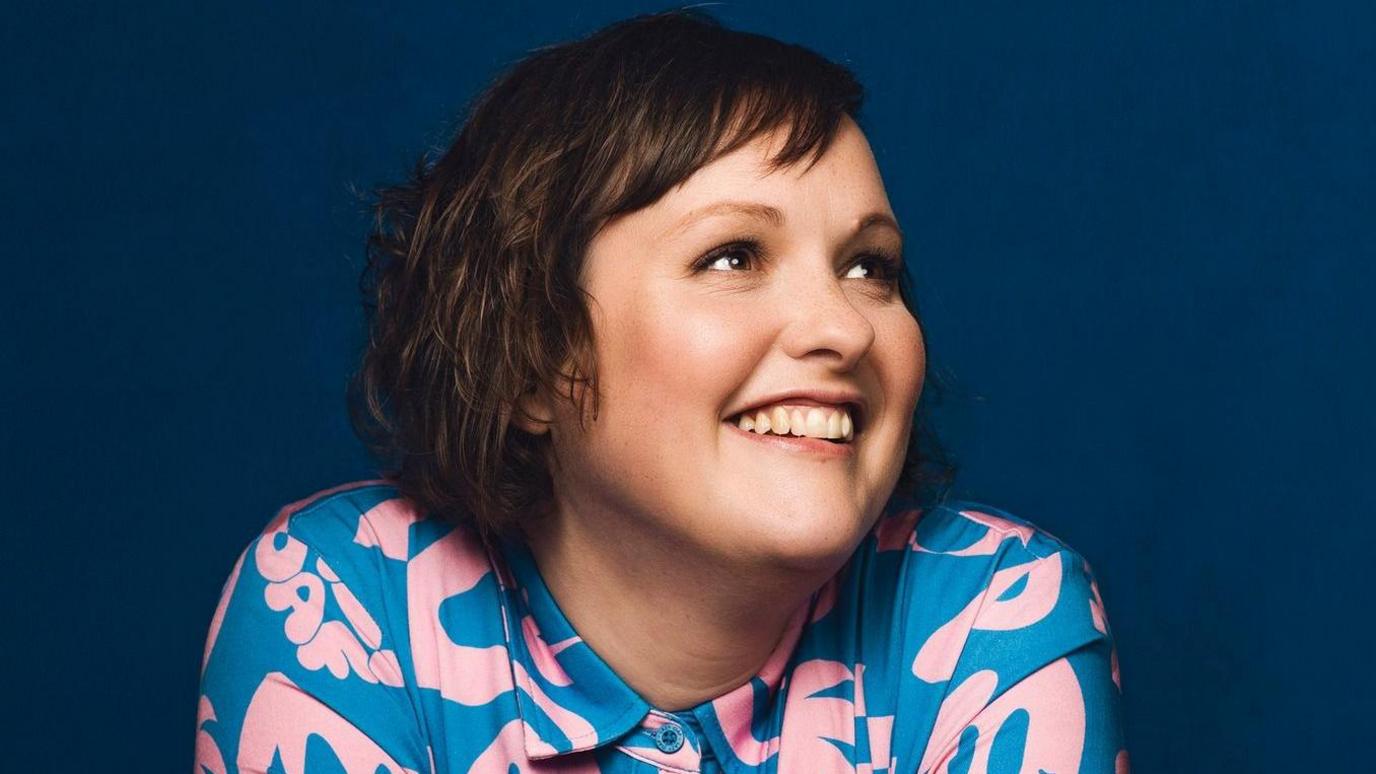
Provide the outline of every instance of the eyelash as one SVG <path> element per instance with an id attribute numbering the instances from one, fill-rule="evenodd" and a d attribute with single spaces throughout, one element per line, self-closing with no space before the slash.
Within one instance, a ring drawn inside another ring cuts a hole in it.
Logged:
<path id="1" fill-rule="evenodd" d="M 897 287 L 902 270 L 900 258 L 885 249 L 874 249 L 861 254 L 851 266 L 866 258 L 876 259 L 881 264 L 883 277 L 867 278 L 872 281 L 881 283 L 887 287 Z M 718 259 L 742 248 L 751 254 L 752 259 L 756 259 L 761 251 L 761 245 L 757 239 L 741 239 L 715 248 L 697 260 L 693 265 L 694 273 L 706 271 L 708 267 Z"/>

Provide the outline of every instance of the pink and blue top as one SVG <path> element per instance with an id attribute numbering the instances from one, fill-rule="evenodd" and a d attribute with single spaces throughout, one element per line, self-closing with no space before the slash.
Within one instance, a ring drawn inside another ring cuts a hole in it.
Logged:
<path id="1" fill-rule="evenodd" d="M 1029 522 L 988 506 L 956 500 L 922 507 L 896 496 L 842 569 L 797 609 L 774 652 L 749 682 L 689 710 L 663 711 L 644 701 L 584 643 L 557 606 L 528 550 L 517 542 L 485 547 L 472 529 L 427 517 L 385 480 L 328 489 L 284 507 L 237 559 L 211 621 L 203 663 L 195 748 L 196 772 L 346 772 L 350 774 L 563 772 L 620 774 L 656 772 L 934 774 L 1128 772 L 1121 720 L 1121 682 L 1109 622 L 1089 563 L 1067 545 Z"/>

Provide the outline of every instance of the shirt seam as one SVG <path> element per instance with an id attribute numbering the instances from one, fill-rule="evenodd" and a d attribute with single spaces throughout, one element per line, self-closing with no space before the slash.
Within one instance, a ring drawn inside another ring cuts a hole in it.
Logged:
<path id="1" fill-rule="evenodd" d="M 1072 558 L 1079 558 L 1078 554 L 1069 546 L 1059 539 L 1043 530 L 1038 524 L 1018 519 L 1008 519 L 1017 521 L 1032 530 L 1034 537 L 1041 537 L 1053 544 L 1054 550 L 1046 554 L 1040 554 L 1032 548 L 1031 541 L 1022 548 L 1038 560 L 1044 560 L 1057 553 L 1066 552 L 1070 554 Z M 946 509 L 956 516 L 961 516 L 961 508 L 956 505 L 962 503 L 972 506 L 969 510 L 977 510 L 984 508 L 998 511 L 1001 518 L 1007 518 L 1013 515 L 995 506 L 967 501 L 955 501 L 956 504 L 944 503 L 939 506 Z M 992 526 L 987 528 L 996 532 L 1001 538 L 1018 537 L 1018 530 L 1000 527 Z"/>
<path id="2" fill-rule="evenodd" d="M 345 494 L 380 489 L 390 489 L 395 492 L 396 487 L 386 484 L 367 484 L 357 488 L 338 491 L 327 495 L 305 505 L 288 516 L 285 528 L 288 535 L 302 542 L 309 550 L 314 550 L 333 569 L 335 565 L 330 560 L 330 555 L 319 546 L 305 539 L 298 533 L 293 533 L 297 518 L 314 512 L 328 503 L 337 496 Z M 433 749 L 428 726 L 424 721 L 415 695 L 410 684 L 403 676 L 403 689 L 407 697 L 417 729 L 427 750 Z M 385 618 L 390 624 L 394 622 L 390 607 L 387 603 L 385 594 L 378 594 Z M 414 659 L 412 642 L 412 652 L 407 654 L 408 661 Z M 366 512 L 359 512 L 359 519 L 366 519 Z M 408 644 L 409 642 L 409 620 L 408 623 Z M 368 525 L 372 530 L 372 524 L 370 520 Z M 409 573 L 409 562 L 406 571 Z"/>

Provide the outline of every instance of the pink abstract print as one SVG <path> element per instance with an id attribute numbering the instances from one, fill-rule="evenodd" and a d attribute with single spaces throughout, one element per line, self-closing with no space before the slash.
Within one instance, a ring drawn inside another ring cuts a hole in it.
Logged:
<path id="1" fill-rule="evenodd" d="M 413 646 L 413 660 L 417 687 L 437 691 L 444 700 L 468 706 L 483 706 L 513 689 L 507 648 L 502 643 L 481 647 L 455 643 L 448 636 L 441 618 L 441 608 L 451 600 L 462 601 L 490 571 L 483 554 L 458 532 L 452 532 L 428 546 L 408 562 L 407 570 L 407 602 Z"/>
<path id="2" fill-rule="evenodd" d="M 396 656 L 390 649 L 381 649 L 381 630 L 377 623 L 364 609 L 323 558 L 316 558 L 312 571 L 306 568 L 307 547 L 281 527 L 268 532 L 269 539 L 258 541 L 255 553 L 256 567 L 266 583 L 264 598 L 268 609 L 287 613 L 283 625 L 285 638 L 297 646 L 297 662 L 306 669 L 314 671 L 326 668 L 335 678 L 344 679 L 352 672 L 365 681 L 401 687 L 402 678 Z M 343 613 L 343 620 L 325 620 L 326 595 L 330 595 Z"/>
<path id="3" fill-rule="evenodd" d="M 926 682 L 933 683 L 950 680 L 967 638 L 975 630 L 1009 630 L 1027 627 L 1044 619 L 1057 604 L 1062 579 L 1060 554 L 1054 554 L 1049 557 L 995 572 L 988 586 L 977 595 L 954 617 L 931 634 L 923 644 L 912 664 L 913 674 Z M 1022 590 L 1010 599 L 1002 598 L 1019 581 Z"/>
<path id="4" fill-rule="evenodd" d="M 749 682 L 691 709 L 670 712 L 648 705 L 591 650 L 565 618 L 528 551 L 514 543 L 484 544 L 473 531 L 422 514 L 386 480 L 328 489 L 283 508 L 231 567 L 207 632 L 195 737 L 196 772 L 523 773 L 579 772 L 943 774 L 1129 772 L 1120 720 L 1122 681 L 1103 595 L 1087 561 L 1043 530 L 1010 514 L 973 502 L 922 506 L 895 499 L 844 568 L 794 611 L 775 650 Z"/>
<path id="5" fill-rule="evenodd" d="M 346 772 L 362 774 L 418 774 L 415 770 L 401 766 L 358 728 L 322 702 L 311 696 L 281 673 L 270 673 L 257 688 L 245 714 L 237 758 L 239 770 L 266 771 L 275 766 L 286 772 L 303 772 L 307 770 L 308 745 L 313 737 L 325 743 Z"/>
<path id="6" fill-rule="evenodd" d="M 814 659 L 802 663 L 794 670 L 788 699 L 784 712 L 784 729 L 779 761 L 779 771 L 855 771 L 859 772 L 894 771 L 897 762 L 890 755 L 894 718 L 892 714 L 868 715 L 864 690 L 864 664 L 858 664 L 852 669 L 842 662 Z M 851 699 L 836 689 L 849 683 Z M 863 751 L 858 748 L 861 728 L 867 742 Z"/>
<path id="7" fill-rule="evenodd" d="M 938 711 L 918 771 L 939 774 L 957 770 L 974 774 L 1005 770 L 1007 766 L 990 762 L 995 740 L 1016 713 L 1022 740 L 1019 770 L 1039 772 L 1080 771 L 1086 740 L 1086 697 L 1076 673 L 1066 658 L 1061 656 L 1009 685 L 994 664 L 968 674 L 949 690 Z M 966 651 L 965 644 L 974 632 L 1012 632 L 1029 629 L 1043 622 L 1061 605 L 1088 604 L 1088 619 L 1098 634 L 1107 636 L 1106 618 L 1089 563 L 1081 558 L 1078 566 L 1087 585 L 1067 585 L 1063 572 L 1063 550 L 995 571 L 986 585 L 970 598 L 957 614 L 943 623 L 922 642 L 912 663 L 912 675 L 929 684 L 950 682 Z M 966 508 L 958 514 L 985 531 L 975 542 L 955 550 L 934 550 L 921 545 L 914 530 L 904 543 L 914 551 L 954 557 L 994 556 L 1005 540 L 1014 539 L 1027 550 L 1038 537 L 1036 530 L 1029 525 Z M 1127 771 L 1127 750 L 1115 751 L 1113 771 Z M 1116 667 L 1116 650 L 1111 649 L 1114 688 L 1121 690 Z M 1081 599 L 1062 599 L 1062 594 L 1070 589 L 1081 590 Z M 889 535 L 886 548 L 900 547 L 898 537 Z"/>

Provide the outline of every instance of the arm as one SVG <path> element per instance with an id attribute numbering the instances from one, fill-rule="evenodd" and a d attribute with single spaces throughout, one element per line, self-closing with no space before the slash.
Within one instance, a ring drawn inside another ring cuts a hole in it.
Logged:
<path id="1" fill-rule="evenodd" d="M 290 520 L 284 513 L 244 550 L 226 582 L 206 640 L 198 710 L 195 754 L 196 774 L 282 770 L 293 774 L 318 770 L 377 771 L 402 774 L 430 771 L 429 755 L 385 619 L 374 614 L 383 610 L 381 573 L 349 539 L 336 546 L 330 559 L 291 531 Z"/>

